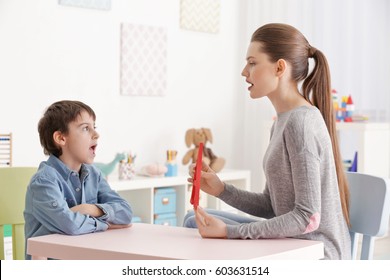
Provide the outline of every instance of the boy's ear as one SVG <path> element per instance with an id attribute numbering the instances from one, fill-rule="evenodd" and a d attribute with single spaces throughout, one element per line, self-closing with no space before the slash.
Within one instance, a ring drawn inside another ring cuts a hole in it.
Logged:
<path id="1" fill-rule="evenodd" d="M 55 131 L 53 134 L 53 139 L 56 144 L 61 146 L 65 144 L 66 140 L 64 136 L 64 134 L 59 131 Z"/>
<path id="2" fill-rule="evenodd" d="M 280 77 L 285 73 L 287 66 L 287 62 L 283 59 L 279 59 L 276 63 L 276 74 L 279 78 Z"/>

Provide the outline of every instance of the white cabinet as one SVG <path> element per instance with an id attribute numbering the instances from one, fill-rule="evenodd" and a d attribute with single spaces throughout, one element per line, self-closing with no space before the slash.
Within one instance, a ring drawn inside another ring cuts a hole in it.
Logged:
<path id="1" fill-rule="evenodd" d="M 357 122 L 347 123 L 341 122 L 336 124 L 336 128 L 338 133 L 342 157 L 345 159 L 353 159 L 353 155 L 356 150 L 358 153 L 358 161 L 357 172 L 384 177 L 389 177 L 390 169 L 390 128 L 389 123 L 363 123 Z"/>
<path id="2" fill-rule="evenodd" d="M 156 189 L 166 187 L 171 187 L 175 189 L 176 193 L 176 203 L 177 225 L 181 226 L 185 215 L 192 207 L 190 200 L 192 188 L 191 184 L 187 181 L 188 175 L 184 174 L 179 174 L 179 176 L 171 177 L 159 177 L 157 178 L 137 176 L 130 180 L 108 180 L 112 189 L 116 191 L 131 204 L 135 216 L 140 216 L 143 223 L 154 223 L 154 193 Z M 219 178 L 224 182 L 231 184 L 239 188 L 249 190 L 250 186 L 250 171 L 246 170 L 224 170 L 218 173 Z M 200 206 L 229 211 L 233 211 L 230 207 L 218 199 L 201 192 L 200 199 Z"/>

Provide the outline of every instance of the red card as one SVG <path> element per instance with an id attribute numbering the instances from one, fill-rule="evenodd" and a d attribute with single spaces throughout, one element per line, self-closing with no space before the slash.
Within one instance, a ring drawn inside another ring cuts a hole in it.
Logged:
<path id="1" fill-rule="evenodd" d="M 194 208 L 196 210 L 199 204 L 200 184 L 202 165 L 203 145 L 203 143 L 200 143 L 199 145 L 197 161 L 196 162 L 195 171 L 193 179 L 193 185 L 191 199 L 190 201 Z"/>

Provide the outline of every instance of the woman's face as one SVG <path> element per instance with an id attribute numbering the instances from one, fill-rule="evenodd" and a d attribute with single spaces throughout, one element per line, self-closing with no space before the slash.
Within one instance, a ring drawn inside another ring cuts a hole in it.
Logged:
<path id="1" fill-rule="evenodd" d="M 246 78 L 246 82 L 250 85 L 248 89 L 252 98 L 259 98 L 267 96 L 276 90 L 278 84 L 277 71 L 277 63 L 270 62 L 268 55 L 260 51 L 261 47 L 261 43 L 257 42 L 251 42 L 248 48 L 247 55 L 247 62 L 241 74 Z"/>

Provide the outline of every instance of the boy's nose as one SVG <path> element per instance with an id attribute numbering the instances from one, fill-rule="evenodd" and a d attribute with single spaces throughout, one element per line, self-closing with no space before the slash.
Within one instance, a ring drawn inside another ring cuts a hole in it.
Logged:
<path id="1" fill-rule="evenodd" d="M 98 139 L 100 136 L 98 132 L 96 131 L 95 130 L 93 137 L 94 139 Z"/>

